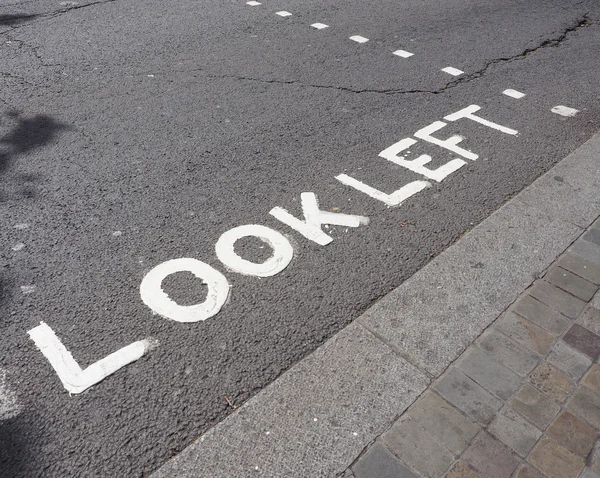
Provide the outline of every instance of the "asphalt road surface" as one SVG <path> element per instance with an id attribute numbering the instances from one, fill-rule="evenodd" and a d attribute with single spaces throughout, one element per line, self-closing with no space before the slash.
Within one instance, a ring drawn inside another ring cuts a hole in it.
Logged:
<path id="1" fill-rule="evenodd" d="M 263 0 L 252 6 L 241 0 L 126 0 L 78 2 L 0 0 L 0 237 L 0 477 L 146 476 L 361 313 L 597 131 L 600 126 L 600 3 L 596 0 L 439 0 L 315 1 Z"/>

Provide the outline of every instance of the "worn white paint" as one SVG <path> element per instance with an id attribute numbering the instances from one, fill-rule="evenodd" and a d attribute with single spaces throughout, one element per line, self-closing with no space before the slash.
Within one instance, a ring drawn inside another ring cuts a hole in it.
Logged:
<path id="1" fill-rule="evenodd" d="M 527 96 L 523 93 L 513 89 L 507 89 L 503 91 L 504 96 L 505 95 L 516 99 L 524 98 L 522 97 Z"/>
<path id="2" fill-rule="evenodd" d="M 276 12 L 276 15 L 283 17 L 286 17 L 291 16 L 293 15 L 289 12 L 285 11 L 278 11 L 280 12 Z"/>
<path id="3" fill-rule="evenodd" d="M 6 370 L 0 368 L 0 421 L 7 420 L 15 417 L 19 414 L 21 407 L 17 399 L 17 395 L 9 386 L 6 379 Z"/>
<path id="4" fill-rule="evenodd" d="M 251 1 L 246 2 L 246 4 L 252 6 L 256 6 L 261 5 L 261 3 L 253 0 Z"/>
<path id="5" fill-rule="evenodd" d="M 352 177 L 345 174 L 341 174 L 335 177 L 335 178 L 343 184 L 351 187 L 373 198 L 382 202 L 391 207 L 399 206 L 407 199 L 426 188 L 430 187 L 431 183 L 424 181 L 414 181 L 406 185 L 390 194 L 385 193 L 370 186 Z"/>
<path id="6" fill-rule="evenodd" d="M 319 29 L 324 29 L 329 27 L 330 26 L 322 23 L 317 23 L 319 22 L 312 24 L 311 23 L 311 27 L 315 28 L 321 30 Z"/>
<path id="7" fill-rule="evenodd" d="M 308 239 L 320 245 L 327 245 L 333 241 L 332 237 L 322 231 L 321 225 L 336 225 L 356 228 L 369 223 L 369 218 L 364 216 L 336 213 L 320 210 L 317 198 L 315 194 L 311 192 L 305 192 L 301 194 L 301 202 L 304 220 L 300 220 L 281 207 L 275 207 L 268 213 L 301 234 Z"/>
<path id="8" fill-rule="evenodd" d="M 441 69 L 441 71 L 442 71 L 449 74 L 453 76 L 458 76 L 464 73 L 465 72 L 461 70 L 453 67 L 446 67 Z"/>
<path id="9" fill-rule="evenodd" d="M 405 138 L 382 151 L 379 156 L 408 169 L 427 178 L 440 182 L 446 177 L 467 163 L 460 159 L 453 159 L 434 170 L 429 169 L 425 165 L 431 162 L 432 158 L 428 155 L 422 155 L 412 160 L 405 159 L 405 156 L 400 156 L 399 153 L 406 150 L 411 146 L 418 142 L 411 138 Z"/>
<path id="10" fill-rule="evenodd" d="M 36 289 L 36 286 L 34 285 L 22 285 L 24 286 L 20 286 L 21 292 L 25 294 L 29 294 L 33 293 Z"/>
<path id="11" fill-rule="evenodd" d="M 193 258 L 180 258 L 163 262 L 146 274 L 140 286 L 140 294 L 143 302 L 156 313 L 162 316 L 178 322 L 194 322 L 203 321 L 217 314 L 227 299 L 229 292 L 229 284 L 225 276 L 211 266 Z M 205 283 L 208 289 L 204 302 L 187 306 L 179 305 L 166 294 L 162 288 L 162 283 L 165 278 L 177 272 L 190 272 Z"/>
<path id="12" fill-rule="evenodd" d="M 354 36 L 350 36 L 349 39 L 358 43 L 365 43 L 369 41 L 369 39 L 359 35 L 352 35 Z"/>
<path id="13" fill-rule="evenodd" d="M 579 110 L 569 107 L 561 105 L 560 105 L 553 107 L 551 110 L 552 112 L 562 116 L 569 117 L 574 117 L 579 111 Z"/>
<path id="14" fill-rule="evenodd" d="M 403 50 L 400 49 L 395 51 L 394 50 L 393 54 L 399 56 L 403 58 L 408 58 L 414 55 L 413 53 Z"/>
<path id="15" fill-rule="evenodd" d="M 498 130 L 506 134 L 513 135 L 517 135 L 519 131 L 497 124 L 485 119 L 480 117 L 473 114 L 481 109 L 481 107 L 477 105 L 470 105 L 455 113 L 445 116 L 444 119 L 448 121 L 455 121 L 459 119 L 465 118 L 470 119 L 485 126 Z"/>
<path id="16" fill-rule="evenodd" d="M 118 237 L 122 235 L 122 231 L 121 231 L 117 230 L 119 231 L 115 231 L 111 234 L 115 237 Z"/>
<path id="17" fill-rule="evenodd" d="M 14 224 L 14 228 L 20 230 L 24 230 L 29 228 L 30 227 L 29 224 L 25 223 L 19 223 L 15 225 Z"/>
<path id="18" fill-rule="evenodd" d="M 30 337 L 54 369 L 66 390 L 70 393 L 77 394 L 82 392 L 101 381 L 108 376 L 125 366 L 141 358 L 151 347 L 151 342 L 147 340 L 138 341 L 126 346 L 94 363 L 82 370 L 75 360 L 50 327 L 43 321 L 38 326 L 28 331 Z"/>
<path id="19" fill-rule="evenodd" d="M 18 242 L 20 243 L 16 243 L 13 247 L 12 245 L 12 250 L 16 252 L 20 251 L 21 250 L 25 247 L 25 244 L 21 242 Z"/>
<path id="20" fill-rule="evenodd" d="M 440 121 L 435 121 L 435 122 L 417 131 L 414 136 L 425 141 L 439 146 L 455 153 L 459 154 L 464 157 L 471 160 L 476 160 L 479 156 L 472 152 L 458 146 L 464 139 L 462 136 L 454 135 L 447 139 L 443 140 L 430 136 L 447 125 L 447 123 Z"/>
<path id="21" fill-rule="evenodd" d="M 233 271 L 243 274 L 261 277 L 269 277 L 277 274 L 286 268 L 293 258 L 293 248 L 289 241 L 280 233 L 266 226 L 250 224 L 236 227 L 222 234 L 215 246 L 216 255 L 223 264 Z M 242 258 L 235 252 L 234 248 L 235 242 L 242 238 L 251 236 L 256 237 L 264 242 L 271 247 L 273 251 L 273 255 L 263 263 L 255 263 Z"/>

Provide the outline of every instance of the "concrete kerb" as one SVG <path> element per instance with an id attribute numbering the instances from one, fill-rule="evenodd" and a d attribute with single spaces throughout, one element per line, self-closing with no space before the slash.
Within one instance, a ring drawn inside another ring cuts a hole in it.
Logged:
<path id="1" fill-rule="evenodd" d="M 310 355 L 292 368 L 153 474 L 153 478 L 259 476 L 280 477 L 335 476 L 347 469 L 366 446 L 387 429 L 446 368 L 600 215 L 600 134 L 597 134 L 523 191 Z"/>

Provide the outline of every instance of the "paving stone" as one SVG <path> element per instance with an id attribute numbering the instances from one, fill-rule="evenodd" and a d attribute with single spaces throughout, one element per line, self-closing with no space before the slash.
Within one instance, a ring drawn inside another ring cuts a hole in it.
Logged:
<path id="1" fill-rule="evenodd" d="M 600 397 L 592 391 L 585 387 L 580 386 L 575 392 L 568 402 L 567 407 L 568 409 L 579 417 L 585 420 L 597 429 L 600 429 Z"/>
<path id="2" fill-rule="evenodd" d="M 587 302 L 591 300 L 598 288 L 597 286 L 578 276 L 568 271 L 557 266 L 553 266 L 544 277 L 545 281 L 549 282 L 563 290 Z"/>
<path id="3" fill-rule="evenodd" d="M 514 478 L 544 478 L 542 475 L 530 466 L 526 464 L 523 464 L 519 469 L 516 474 Z"/>
<path id="4" fill-rule="evenodd" d="M 572 452 L 580 456 L 585 457 L 589 454 L 593 447 L 598 436 L 598 432 L 588 425 L 567 411 L 564 411 L 552 425 L 547 429 L 547 434 L 556 440 L 560 444 Z"/>
<path id="5" fill-rule="evenodd" d="M 566 449 L 557 444 L 548 437 L 544 437 L 529 457 L 529 462 L 539 470 L 550 478 L 577 478 L 584 467 L 583 460 Z"/>
<path id="6" fill-rule="evenodd" d="M 535 388 L 528 384 L 524 384 L 521 389 L 510 402 L 510 405 L 529 420 L 540 429 L 544 429 L 554 418 L 560 410 L 560 406 L 545 396 Z"/>
<path id="7" fill-rule="evenodd" d="M 600 291 L 598 292 L 597 292 L 592 300 L 589 304 L 591 306 L 597 309 L 600 309 Z"/>
<path id="8" fill-rule="evenodd" d="M 510 310 L 515 313 L 546 329 L 554 335 L 559 335 L 567 329 L 571 325 L 571 321 L 563 315 L 556 312 L 546 305 L 529 295 L 524 295 L 519 299 Z"/>
<path id="9" fill-rule="evenodd" d="M 417 478 L 417 476 L 413 473 L 392 454 L 379 443 L 376 443 L 353 465 L 352 470 L 356 478 Z"/>
<path id="10" fill-rule="evenodd" d="M 596 245 L 596 246 L 600 246 L 600 229 L 592 228 L 591 228 L 582 236 L 582 240 L 590 242 Z"/>
<path id="11" fill-rule="evenodd" d="M 445 476 L 445 478 L 481 478 L 479 474 L 477 473 L 464 462 L 462 461 L 457 461 L 452 467 L 449 472 Z"/>
<path id="12" fill-rule="evenodd" d="M 597 285 L 600 285 L 600 267 L 574 254 L 567 253 L 558 260 L 556 264 L 561 267 Z"/>
<path id="13" fill-rule="evenodd" d="M 438 477 L 447 469 L 454 460 L 454 456 L 414 421 L 409 418 L 401 418 L 386 432 L 381 436 L 387 446 L 400 460 L 420 473 L 427 477 Z"/>
<path id="14" fill-rule="evenodd" d="M 591 242 L 585 241 L 580 240 L 575 243 L 569 248 L 568 248 L 567 252 L 575 254 L 591 262 L 600 267 L 600 248 Z"/>
<path id="15" fill-rule="evenodd" d="M 592 361 L 590 358 L 569 346 L 564 341 L 560 341 L 555 344 L 547 358 L 548 362 L 564 372 L 574 380 L 579 380 L 591 365 Z"/>
<path id="16" fill-rule="evenodd" d="M 600 394 L 600 366 L 595 363 L 582 382 L 586 386 L 598 394 Z"/>
<path id="17" fill-rule="evenodd" d="M 600 335 L 600 309 L 593 307 L 589 307 L 577 318 L 577 323 L 579 323 L 586 328 L 598 335 Z"/>
<path id="18" fill-rule="evenodd" d="M 434 389 L 448 401 L 478 422 L 485 424 L 489 422 L 502 405 L 501 401 L 465 375 L 455 367 L 451 367 L 444 375 L 440 381 L 435 384 Z"/>
<path id="19" fill-rule="evenodd" d="M 600 473 L 600 440 L 597 440 L 596 444 L 595 444 L 594 448 L 590 454 L 587 459 L 587 463 L 591 468 L 591 469 L 597 473 Z"/>
<path id="20" fill-rule="evenodd" d="M 518 344 L 503 334 L 493 329 L 488 331 L 479 338 L 476 344 L 484 351 L 492 356 L 498 361 L 519 374 L 525 375 L 535 368 L 538 362 L 538 356 L 530 350 Z"/>
<path id="21" fill-rule="evenodd" d="M 507 312 L 496 322 L 496 328 L 510 338 L 541 355 L 546 355 L 555 341 L 555 337 L 538 326 L 527 320 L 511 312 Z"/>
<path id="22" fill-rule="evenodd" d="M 575 385 L 567 376 L 550 365 L 545 363 L 538 366 L 534 372 L 530 375 L 529 379 L 530 383 L 539 389 L 543 393 L 549 396 L 556 401 L 562 403 L 566 400 L 575 387 Z"/>
<path id="23" fill-rule="evenodd" d="M 519 388 L 521 384 L 521 378 L 514 372 L 499 363 L 479 349 L 472 347 L 465 352 L 457 362 L 456 365 L 463 373 L 500 398 L 506 400 L 512 396 Z"/>
<path id="24" fill-rule="evenodd" d="M 449 450 L 458 455 L 463 451 L 480 429 L 478 426 L 474 424 L 465 417 L 454 407 L 434 393 L 428 390 L 405 415 L 412 419 L 434 437 L 447 447 Z"/>
<path id="25" fill-rule="evenodd" d="M 504 407 L 498 414 L 488 429 L 489 432 L 524 458 L 529 453 L 543 433 L 526 421 L 515 411 L 509 407 Z"/>
<path id="26" fill-rule="evenodd" d="M 596 472 L 589 468 L 586 468 L 580 476 L 580 478 L 600 478 L 600 474 Z"/>
<path id="27" fill-rule="evenodd" d="M 470 464 L 485 478 L 505 478 L 510 476 L 516 469 L 519 463 L 510 450 L 510 449 L 487 433 L 483 432 L 476 437 L 474 441 L 464 454 L 463 459 Z"/>
<path id="28" fill-rule="evenodd" d="M 547 282 L 540 280 L 535 283 L 528 291 L 530 295 L 557 311 L 574 320 L 584 307 L 586 303 L 580 299 L 562 290 Z"/>
<path id="29" fill-rule="evenodd" d="M 595 334 L 594 333 L 578 324 L 574 324 L 564 336 L 563 339 L 565 342 L 594 360 L 597 358 L 600 353 L 600 336 Z"/>

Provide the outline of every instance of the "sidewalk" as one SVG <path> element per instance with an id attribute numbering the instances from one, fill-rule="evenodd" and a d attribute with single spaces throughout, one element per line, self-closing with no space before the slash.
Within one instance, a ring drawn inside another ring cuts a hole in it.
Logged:
<path id="1" fill-rule="evenodd" d="M 600 427 L 600 368 L 596 363 L 600 350 L 600 219 L 600 133 L 587 142 L 332 338 L 158 470 L 152 477 L 353 477 L 357 478 L 418 477 L 537 477 L 560 478 L 600 476 L 594 448 Z"/>
<path id="2" fill-rule="evenodd" d="M 600 283 L 600 219 L 591 227 L 504 313 L 499 317 L 403 415 L 363 453 L 343 476 L 359 478 L 406 478 L 421 477 L 474 478 L 482 477 L 499 478 L 511 477 L 526 478 L 546 476 L 550 478 L 600 478 L 600 445 L 597 441 L 600 431 L 600 366 L 596 362 L 600 353 L 600 294 L 596 294 Z"/>

